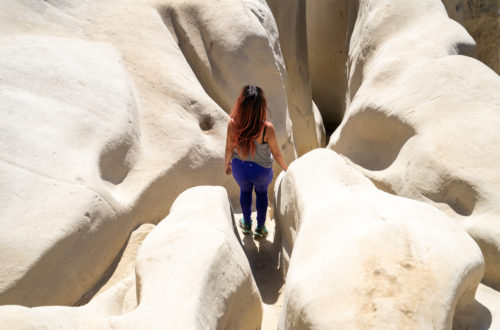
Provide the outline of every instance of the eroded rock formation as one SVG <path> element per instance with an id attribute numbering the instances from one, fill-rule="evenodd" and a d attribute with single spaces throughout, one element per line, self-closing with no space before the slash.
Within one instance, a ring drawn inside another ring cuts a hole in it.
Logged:
<path id="1" fill-rule="evenodd" d="M 163 1 L 111 1 L 107 2 L 41 1 L 0 1 L 1 58 L 0 63 L 3 119 L 1 123 L 2 145 L 0 151 L 1 165 L 2 207 L 0 221 L 2 226 L 0 275 L 0 303 L 32 306 L 50 304 L 74 304 L 99 281 L 119 252 L 133 228 L 142 223 L 156 223 L 166 216 L 173 200 L 185 189 L 200 184 L 224 184 L 232 198 L 237 198 L 235 182 L 223 173 L 223 147 L 228 116 L 222 98 L 228 102 L 244 83 L 262 83 L 269 95 L 271 118 L 276 124 L 278 139 L 289 162 L 295 155 L 282 73 L 284 69 L 279 51 L 277 30 L 270 11 L 262 1 L 232 1 L 228 12 L 216 10 L 202 1 L 190 4 L 191 11 L 176 11 L 179 21 L 191 19 L 196 12 L 208 15 L 202 24 L 189 26 L 188 37 L 204 34 L 213 37 L 217 50 L 210 59 L 228 69 L 211 82 L 200 79 L 202 72 L 186 54 L 186 49 L 169 25 L 166 9 L 183 7 L 181 2 Z M 222 95 L 214 95 L 207 87 L 224 83 L 233 87 Z M 229 61 L 236 61 L 232 67 L 224 65 Z M 246 53 L 253 59 L 238 57 Z M 220 26 L 224 20 L 232 25 Z M 256 80 L 248 79 L 250 73 Z"/>
<path id="2" fill-rule="evenodd" d="M 129 234 L 131 222 L 128 212 L 108 188 L 121 183 L 138 160 L 140 149 L 139 115 L 133 87 L 117 52 L 107 44 L 64 38 L 25 35 L 2 39 L 0 48 L 1 102 L 2 111 L 1 132 L 0 163 L 2 188 L 0 246 L 2 261 L 0 265 L 0 303 L 15 303 L 33 305 L 74 303 L 102 274 L 115 257 Z"/>
<path id="3" fill-rule="evenodd" d="M 138 251 L 133 272 L 86 305 L 79 307 L 65 307 L 59 306 L 28 308 L 19 306 L 0 306 L 0 327 L 7 329 L 38 329 L 42 324 L 49 328 L 72 329 L 193 329 L 197 328 L 220 329 L 255 329 L 260 327 L 262 316 L 261 300 L 247 260 L 234 234 L 231 210 L 227 193 L 222 187 L 196 187 L 183 192 L 172 206 L 169 216 L 151 231 Z M 138 296 L 138 305 L 131 311 L 124 310 L 126 293 L 134 289 L 135 283 Z"/>
<path id="4" fill-rule="evenodd" d="M 291 118 L 293 122 L 293 128 L 295 145 L 299 156 L 313 149 L 320 147 L 324 147 L 326 143 L 326 139 L 322 116 L 318 110 L 313 107 L 311 84 L 309 73 L 308 52 L 308 42 L 306 18 L 306 0 L 300 0 L 283 1 L 273 0 L 268 0 L 269 5 L 272 10 L 278 26 L 280 44 L 286 66 L 286 81 L 288 105 Z"/>
<path id="5" fill-rule="evenodd" d="M 349 324 L 358 329 L 423 329 L 430 328 L 447 329 L 451 328 L 455 313 L 459 313 L 474 302 L 474 294 L 484 272 L 484 263 L 480 249 L 459 225 L 440 211 L 423 203 L 391 195 L 379 190 L 359 172 L 349 167 L 340 156 L 327 149 L 318 149 L 307 154 L 295 161 L 277 183 L 275 187 L 276 202 L 275 217 L 284 237 L 284 256 L 292 256 L 287 273 L 285 294 L 279 329 L 337 329 Z"/>
<path id="6" fill-rule="evenodd" d="M 285 152 L 285 156 L 290 162 L 294 157 L 294 146 L 290 120 L 288 114 L 286 90 L 286 71 L 280 48 L 277 28 L 270 9 L 264 1 L 248 0 L 250 1 L 209 2 L 202 0 L 172 1 L 159 6 L 161 14 L 166 24 L 205 90 L 226 112 L 230 112 L 242 87 L 249 84 L 255 84 L 261 86 L 265 92 L 268 104 L 270 118 L 275 124 L 279 144 Z M 309 150 L 316 146 L 312 145 Z"/>
<path id="7" fill-rule="evenodd" d="M 382 189 L 395 194 L 426 201 L 448 213 L 463 225 L 479 244 L 485 257 L 486 267 L 485 281 L 496 287 L 500 286 L 500 233 L 498 224 L 500 200 L 498 196 L 500 156 L 496 146 L 500 141 L 500 77 L 483 64 L 462 54 L 473 49 L 474 43 L 463 27 L 448 18 L 441 3 L 434 1 L 400 1 L 396 7 L 391 1 L 361 1 L 357 21 L 350 40 L 348 75 L 348 97 L 351 102 L 343 122 L 331 138 L 329 147 L 348 158 Z"/>
<path id="8" fill-rule="evenodd" d="M 307 2 L 307 41 L 313 98 L 322 115 L 328 135 L 341 123 L 345 110 L 346 76 L 345 72 L 347 57 L 347 46 L 346 41 L 349 23 L 353 25 L 356 18 L 354 9 L 349 10 L 349 0 L 316 0 Z"/>
<path id="9" fill-rule="evenodd" d="M 223 185 L 235 207 L 239 193 L 233 179 L 223 173 L 223 154 L 228 114 L 241 87 L 251 83 L 263 86 L 282 152 L 290 163 L 297 155 L 307 154 L 292 165 L 277 187 L 276 214 L 280 222 L 271 248 L 263 241 L 259 251 L 247 236 L 247 253 L 262 254 L 283 241 L 282 265 L 265 265 L 275 274 L 288 271 L 280 328 L 331 328 L 348 324 L 355 328 L 498 328 L 500 292 L 499 167 L 500 76 L 468 55 L 475 56 L 498 72 L 498 5 L 491 1 L 387 0 L 269 0 L 189 1 L 185 0 L 39 1 L 0 0 L 0 176 L 0 305 L 0 327 L 127 328 L 148 327 L 254 329 L 261 325 L 262 313 L 261 299 L 240 246 L 234 235 L 227 196 L 222 188 L 190 188 L 172 205 L 177 196 L 193 185 Z M 344 160 L 330 150 L 308 151 L 325 144 L 325 127 L 328 134 L 340 124 L 328 143 Z M 274 310 L 278 310 L 280 285 L 259 284 L 259 288 L 273 287 Z M 423 201 L 429 205 L 380 192 L 376 187 L 389 193 Z M 31 308 L 14 306 L 81 305 L 77 307 L 51 306 Z M 474 297 L 484 266 L 486 274 Z M 479 244 L 482 254 L 466 232 Z"/>

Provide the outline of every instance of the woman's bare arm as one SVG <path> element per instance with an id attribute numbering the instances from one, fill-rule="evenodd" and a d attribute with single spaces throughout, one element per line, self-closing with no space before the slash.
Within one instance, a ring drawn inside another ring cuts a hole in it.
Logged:
<path id="1" fill-rule="evenodd" d="M 267 141 L 271 152 L 274 158 L 281 167 L 286 171 L 288 168 L 288 166 L 286 162 L 283 157 L 278 145 L 275 132 L 274 127 L 271 122 L 267 124 L 267 129 L 266 133 L 267 137 Z"/>
<path id="2" fill-rule="evenodd" d="M 228 123 L 225 153 L 225 173 L 229 176 L 232 172 L 231 162 L 233 153 L 232 138 L 233 130 L 233 126 L 231 120 Z"/>

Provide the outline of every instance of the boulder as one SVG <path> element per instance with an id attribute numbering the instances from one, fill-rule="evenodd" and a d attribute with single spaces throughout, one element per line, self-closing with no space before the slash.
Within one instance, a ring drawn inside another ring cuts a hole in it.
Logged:
<path id="1" fill-rule="evenodd" d="M 124 207 L 110 191 L 108 187 L 120 184 L 128 174 L 140 155 L 140 131 L 138 123 L 138 110 L 133 87 L 117 52 L 107 44 L 58 37 L 36 36 L 2 38 L 0 50 L 0 104 L 3 119 L 0 123 L 0 201 L 0 248 L 2 259 L 0 266 L 0 304 L 22 304 L 30 306 L 46 304 L 72 304 L 101 277 L 103 272 L 113 260 L 128 236 L 131 221 Z"/>
<path id="2" fill-rule="evenodd" d="M 194 187 L 182 193 L 173 204 L 169 216 L 157 225 L 146 238 L 139 249 L 135 263 L 136 290 L 138 295 L 136 308 L 131 311 L 123 311 L 123 301 L 133 282 L 133 276 L 126 277 L 86 305 L 79 307 L 50 306 L 31 308 L 19 306 L 0 306 L 0 327 L 11 329 L 38 329 L 42 324 L 49 328 L 70 329 L 135 329 L 139 328 L 158 329 L 192 329 L 197 328 L 220 329 L 255 329 L 260 327 L 262 316 L 262 306 L 259 293 L 243 250 L 234 233 L 232 213 L 227 194 L 223 187 Z"/>
<path id="3" fill-rule="evenodd" d="M 376 188 L 370 180 L 348 165 L 342 157 L 329 149 L 316 149 L 293 162 L 287 171 L 278 178 L 275 188 L 276 209 L 274 214 L 283 236 L 285 256 L 290 256 L 279 329 L 333 329 L 349 327 L 355 329 L 450 329 L 454 319 L 474 301 L 474 294 L 484 272 L 484 261 L 479 247 L 457 223 L 438 209 L 424 203 L 388 194 Z"/>
<path id="4" fill-rule="evenodd" d="M 234 233 L 232 214 L 227 194 L 223 187 L 193 187 L 181 194 L 173 204 L 169 216 L 156 227 L 145 239 L 136 259 L 136 275 L 138 279 L 139 304 L 137 309 L 119 319 L 112 320 L 112 328 L 128 329 L 147 328 L 190 329 L 197 328 L 220 329 L 255 329 L 260 326 L 262 318 L 262 308 L 260 296 L 244 252 Z"/>
<path id="5" fill-rule="evenodd" d="M 165 1 L 159 5 L 159 11 L 166 25 L 178 44 L 188 62 L 206 91 L 226 112 L 230 113 L 243 86 L 251 84 L 260 86 L 264 91 L 268 104 L 268 120 L 272 121 L 276 129 L 278 142 L 287 162 L 295 158 L 292 129 L 287 103 L 286 84 L 286 70 L 280 48 L 278 30 L 271 11 L 264 0 L 255 0 L 215 2 L 209 2 L 202 0 Z"/>
<path id="6" fill-rule="evenodd" d="M 50 304 L 71 305 L 85 301 L 106 275 L 133 229 L 143 223 L 157 223 L 166 216 L 174 199 L 187 188 L 202 184 L 225 186 L 233 200 L 238 199 L 238 188 L 232 177 L 224 175 L 224 149 L 228 116 L 215 94 L 207 94 L 207 82 L 198 80 L 202 75 L 179 43 L 179 36 L 170 27 L 166 14 L 168 8 L 175 8 L 178 21 L 189 21 L 191 12 L 180 10 L 182 2 L 162 1 L 123 2 L 119 1 L 93 2 L 64 0 L 0 2 L 0 29 L 2 33 L 0 55 L 0 106 L 4 115 L 1 124 L 0 170 L 1 198 L 0 222 L 5 230 L 0 235 L 0 255 L 4 256 L 0 265 L 0 304 L 18 304 L 33 306 Z M 234 77 L 226 82 L 233 87 L 222 95 L 229 101 L 244 82 L 261 83 L 270 97 L 270 109 L 277 128 L 280 143 L 290 161 L 295 155 L 286 103 L 283 62 L 279 52 L 278 37 L 270 11 L 263 1 L 253 0 L 221 6 L 200 1 L 189 5 L 212 21 L 197 27 L 212 40 L 221 42 L 216 47 L 230 57 L 216 58 L 222 67 L 235 58 L 238 62 L 224 73 Z M 252 54 L 253 62 L 238 58 L 242 54 Z"/>
<path id="7" fill-rule="evenodd" d="M 473 48 L 474 42 L 462 26 L 449 19 L 440 1 L 401 1 L 396 5 L 391 1 L 367 1 L 360 1 L 358 17 L 350 39 L 348 77 L 350 105 L 342 123 L 330 139 L 329 147 L 346 157 L 381 189 L 399 195 L 425 201 L 445 211 L 464 227 L 478 243 L 484 254 L 486 265 L 485 282 L 500 289 L 500 232 L 498 222 L 500 215 L 500 197 L 497 192 L 500 188 L 500 153 L 496 145 L 500 143 L 500 77 L 485 65 L 467 56 Z"/>

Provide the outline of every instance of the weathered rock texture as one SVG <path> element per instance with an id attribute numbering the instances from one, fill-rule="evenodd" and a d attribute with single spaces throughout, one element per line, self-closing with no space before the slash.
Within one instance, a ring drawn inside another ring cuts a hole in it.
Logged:
<path id="1" fill-rule="evenodd" d="M 309 151 L 318 147 L 324 147 L 326 138 L 322 119 L 320 113 L 314 113 L 312 98 L 311 85 L 309 73 L 307 31 L 306 18 L 306 0 L 300 0 L 280 1 L 278 0 L 268 0 L 267 2 L 272 10 L 278 26 L 280 44 L 286 66 L 287 82 L 287 94 L 288 104 L 291 120 L 292 118 L 295 145 L 299 156 Z M 318 115 L 320 120 L 316 121 Z M 319 121 L 320 125 L 316 125 Z"/>
<path id="2" fill-rule="evenodd" d="M 485 282 L 500 288 L 500 195 L 500 153 L 497 147 L 500 141 L 500 77 L 483 64 L 459 53 L 472 49 L 473 41 L 464 28 L 448 18 L 442 4 L 438 1 L 373 1 L 366 0 L 359 3 L 359 14 L 350 41 L 348 75 L 348 97 L 351 102 L 343 122 L 331 138 L 329 147 L 346 157 L 355 164 L 382 189 L 399 195 L 426 201 L 439 207 L 460 222 L 480 245 L 486 262 Z"/>
<path id="3" fill-rule="evenodd" d="M 191 10 L 182 11 L 187 2 L 160 0 L 124 1 L 14 1 L 0 0 L 0 106 L 3 117 L 0 123 L 0 210 L 0 256 L 0 304 L 20 304 L 31 306 L 50 304 L 73 305 L 101 279 L 123 246 L 131 231 L 141 223 L 156 223 L 166 216 L 172 202 L 179 193 L 192 186 L 203 184 L 225 185 L 233 199 L 237 197 L 236 183 L 223 172 L 224 144 L 228 117 L 226 105 L 243 83 L 261 83 L 270 97 L 270 111 L 278 133 L 278 138 L 289 161 L 295 153 L 287 110 L 282 60 L 279 50 L 277 30 L 270 11 L 262 0 L 226 1 L 224 6 L 202 1 L 189 3 Z M 201 79 L 204 67 L 196 66 L 186 50 L 189 45 L 200 46 L 198 41 L 182 43 L 170 25 L 167 10 L 176 13 L 177 24 L 199 17 L 203 22 L 186 26 L 189 38 L 204 35 L 215 45 L 198 51 L 210 53 L 214 71 L 217 65 L 227 70 L 214 74 L 212 82 Z M 222 94 L 215 94 L 208 88 L 210 84 L 231 87 Z"/>
<path id="4" fill-rule="evenodd" d="M 262 315 L 261 299 L 251 273 L 248 262 L 234 233 L 232 216 L 227 193 L 222 187 L 196 187 L 186 191 L 177 198 L 168 217 L 157 226 L 145 239 L 137 254 L 135 265 L 138 299 L 136 308 L 129 312 L 123 311 L 123 301 L 133 282 L 133 276 L 128 276 L 83 307 L 64 307 L 54 306 L 31 308 L 16 306 L 0 306 L 0 327 L 7 329 L 38 329 L 42 324 L 48 328 L 71 329 L 197 329 L 256 329 L 260 327 Z"/>
<path id="5" fill-rule="evenodd" d="M 377 189 L 370 180 L 349 166 L 343 158 L 329 149 L 317 149 L 296 160 L 285 174 L 278 178 L 275 188 L 276 202 L 275 217 L 282 231 L 285 255 L 291 256 L 279 329 L 338 329 L 347 325 L 355 329 L 450 329 L 455 316 L 474 302 L 474 294 L 484 272 L 484 262 L 479 247 L 462 228 L 438 209 L 420 202 L 388 194 Z"/>
<path id="6" fill-rule="evenodd" d="M 1 329 L 16 326 L 83 328 L 171 327 L 258 328 L 262 306 L 229 224 L 227 198 L 220 188 L 201 188 L 187 192 L 172 209 L 173 213 L 150 234 L 135 259 L 134 244 L 128 246 L 111 280 L 101 289 L 102 282 L 109 277 L 131 232 L 141 224 L 150 223 L 131 237 L 140 241 L 156 223 L 165 218 L 175 198 L 189 187 L 200 185 L 223 185 L 237 206 L 238 189 L 233 179 L 222 172 L 228 114 L 242 85 L 257 84 L 264 88 L 269 102 L 269 116 L 276 128 L 278 141 L 287 161 L 325 143 L 325 132 L 337 128 L 328 145 L 385 191 L 430 203 L 453 217 L 480 245 L 486 264 L 485 284 L 473 300 L 483 263 L 476 246 L 449 219 L 434 208 L 379 192 L 327 150 L 314 152 L 290 168 L 277 192 L 286 267 L 293 247 L 282 327 L 343 327 L 348 319 L 354 327 L 407 328 L 438 327 L 496 328 L 498 293 L 500 286 L 500 151 L 500 78 L 496 73 L 467 55 L 474 55 L 498 72 L 498 4 L 492 1 L 440 0 L 268 0 L 273 13 L 264 0 L 106 0 L 0 0 L 0 276 L 0 304 L 33 306 L 85 304 L 80 307 L 0 307 Z M 214 211 L 203 200 L 222 206 Z M 478 44 L 468 34 L 457 22 L 463 23 Z"/>
<path id="7" fill-rule="evenodd" d="M 275 126 L 279 143 L 285 152 L 285 157 L 289 161 L 294 158 L 294 149 L 290 118 L 288 114 L 286 88 L 286 71 L 281 54 L 277 28 L 272 13 L 264 0 L 254 0 L 219 2 L 208 2 L 204 0 L 184 0 L 182 1 L 166 1 L 159 5 L 160 12 L 166 24 L 205 90 L 226 112 L 230 112 L 242 87 L 248 84 L 255 84 L 262 87 L 267 98 L 270 118 Z"/>
<path id="8" fill-rule="evenodd" d="M 316 0 L 307 2 L 306 10 L 307 16 L 307 40 L 311 81 L 313 98 L 323 117 L 328 136 L 341 122 L 345 111 L 346 70 L 347 52 L 346 41 L 349 19 L 355 21 L 356 17 L 349 17 L 349 0 Z"/>
<path id="9" fill-rule="evenodd" d="M 128 277 L 131 284 L 122 302 L 122 312 L 127 312 L 133 310 L 137 305 L 137 294 L 135 284 L 135 276 L 133 276 L 135 267 L 135 263 L 138 251 L 144 240 L 155 227 L 153 224 L 144 224 L 133 230 L 122 253 L 118 255 L 116 267 L 110 267 L 108 276 L 101 279 L 102 283 L 98 283 L 93 290 L 89 290 L 80 302 L 79 306 L 88 302 L 88 300 L 92 299 L 96 296 L 102 294 L 126 279 Z"/>
<path id="10" fill-rule="evenodd" d="M 476 42 L 476 47 L 473 56 L 487 65 L 498 74 L 500 74 L 500 4 L 498 0 L 442 0 L 448 13 L 449 17 L 455 20 L 464 26 Z"/>
<path id="11" fill-rule="evenodd" d="M 0 304 L 17 303 L 29 305 L 74 303 L 98 278 L 122 246 L 128 234 L 130 219 L 122 204 L 118 202 L 108 187 L 120 184 L 128 174 L 138 158 L 140 138 L 137 107 L 133 88 L 119 56 L 113 48 L 106 44 L 65 38 L 17 36 L 2 39 L 0 50 L 0 94 L 2 111 L 0 152 L 1 214 L 0 248 L 2 259 L 0 266 Z"/>

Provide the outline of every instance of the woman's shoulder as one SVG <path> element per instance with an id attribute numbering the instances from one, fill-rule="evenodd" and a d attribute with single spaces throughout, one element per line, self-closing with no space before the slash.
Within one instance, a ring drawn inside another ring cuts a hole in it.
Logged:
<path id="1" fill-rule="evenodd" d="M 270 131 L 274 132 L 275 129 L 273 124 L 271 123 L 273 122 L 267 121 L 265 123 L 266 131 L 268 132 L 272 132 Z"/>
<path id="2" fill-rule="evenodd" d="M 230 119 L 227 124 L 227 128 L 228 134 L 231 133 L 232 135 L 234 124 L 234 119 L 230 118 Z"/>

